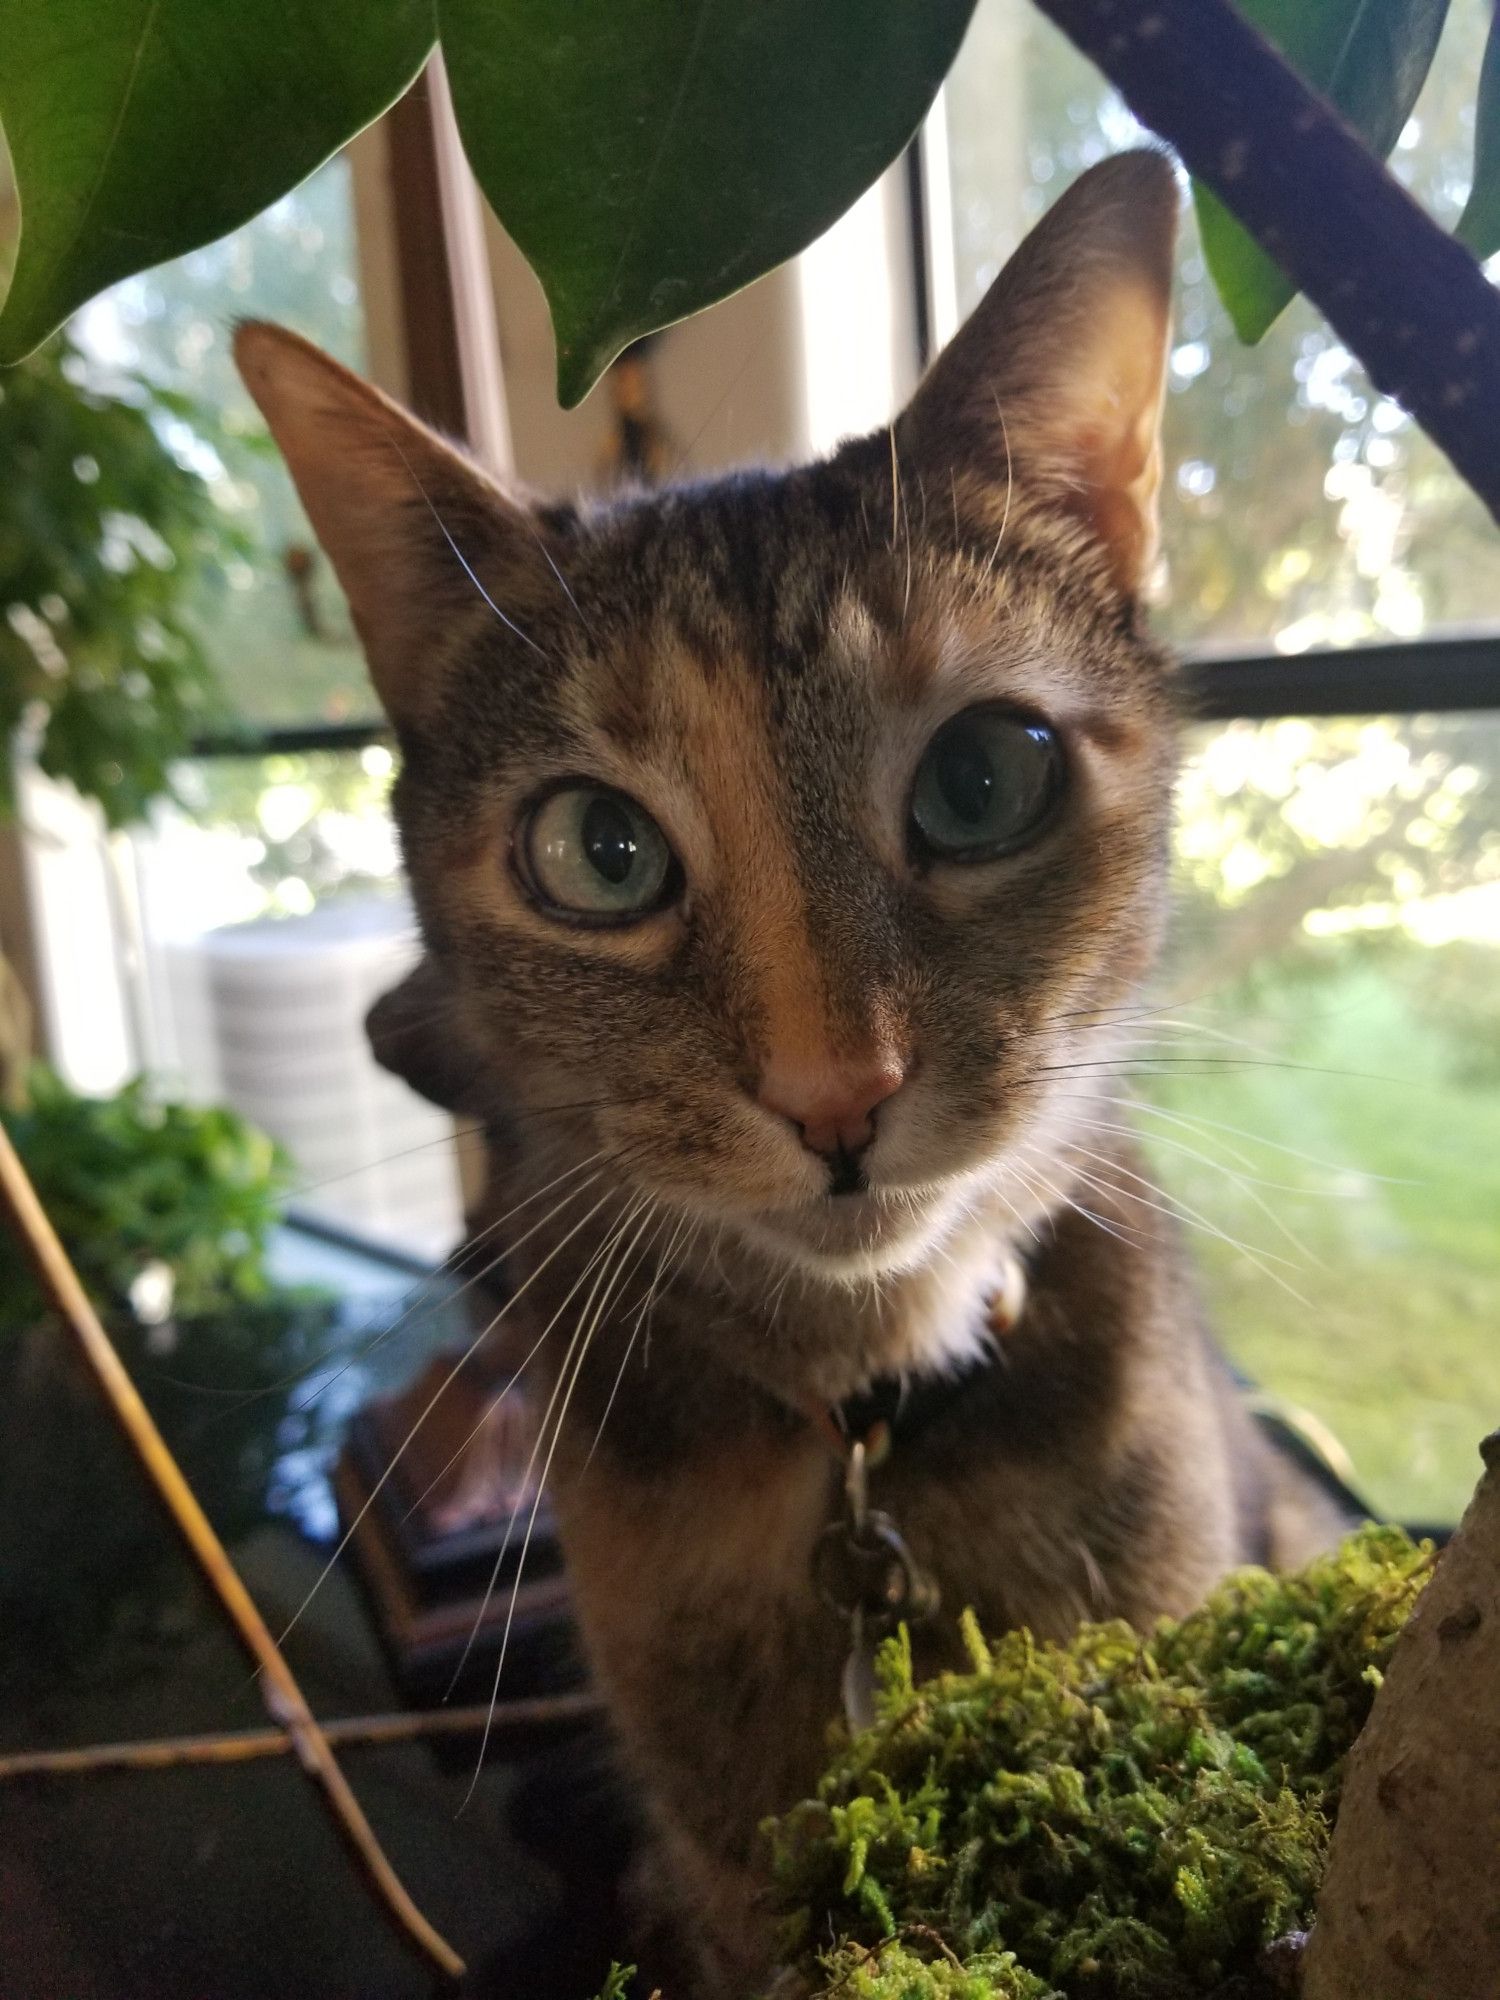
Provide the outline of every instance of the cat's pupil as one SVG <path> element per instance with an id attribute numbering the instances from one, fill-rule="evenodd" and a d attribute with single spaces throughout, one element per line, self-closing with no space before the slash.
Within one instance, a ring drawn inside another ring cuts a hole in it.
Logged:
<path id="1" fill-rule="evenodd" d="M 995 787 L 994 768 L 984 746 L 972 735 L 956 736 L 939 748 L 934 776 L 945 803 L 958 820 L 967 825 L 980 826 L 986 821 Z"/>
<path id="2" fill-rule="evenodd" d="M 635 865 L 639 849 L 630 818 L 618 803 L 608 798 L 596 797 L 588 804 L 583 816 L 581 830 L 583 848 L 591 866 L 609 884 L 618 887 L 628 880 Z"/>

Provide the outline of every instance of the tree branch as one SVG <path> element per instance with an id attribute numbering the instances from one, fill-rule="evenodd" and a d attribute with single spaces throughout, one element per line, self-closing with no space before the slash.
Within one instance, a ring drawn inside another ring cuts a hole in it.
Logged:
<path id="1" fill-rule="evenodd" d="M 1315 304 L 1366 367 L 1376 387 L 1406 407 L 1500 521 L 1500 298 L 1471 254 L 1434 223 L 1333 111 L 1226 0 L 1037 0 L 1037 5 L 1118 86 L 1137 118 L 1165 137 Z"/>

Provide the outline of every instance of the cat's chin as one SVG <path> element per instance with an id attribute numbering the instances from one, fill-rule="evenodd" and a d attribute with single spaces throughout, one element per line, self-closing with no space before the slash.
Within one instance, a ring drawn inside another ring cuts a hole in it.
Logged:
<path id="1" fill-rule="evenodd" d="M 796 1207 L 767 1211 L 737 1223 L 742 1240 L 763 1255 L 806 1274 L 846 1284 L 898 1274 L 923 1261 L 952 1225 L 948 1204 L 934 1197 L 866 1193 L 842 1195 Z"/>

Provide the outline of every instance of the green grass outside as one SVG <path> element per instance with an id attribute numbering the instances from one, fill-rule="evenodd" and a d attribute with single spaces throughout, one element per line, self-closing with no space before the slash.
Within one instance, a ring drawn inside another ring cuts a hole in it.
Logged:
<path id="1" fill-rule="evenodd" d="M 1457 1049 L 1405 993 L 1398 967 L 1355 966 L 1315 980 L 1260 985 L 1237 1002 L 1222 997 L 1195 1017 L 1256 1041 L 1279 1059 L 1307 1067 L 1179 1068 L 1135 1087 L 1178 1116 L 1232 1125 L 1327 1164 L 1322 1170 L 1236 1136 L 1140 1117 L 1141 1130 L 1160 1134 L 1153 1158 L 1165 1186 L 1219 1229 L 1254 1248 L 1266 1268 L 1201 1228 L 1189 1229 L 1215 1325 L 1234 1359 L 1265 1387 L 1315 1413 L 1334 1429 L 1352 1455 L 1362 1488 L 1376 1506 L 1405 1521 L 1455 1520 L 1479 1475 L 1478 1440 L 1500 1422 L 1500 1082 L 1464 1081 Z M 1181 1145 L 1213 1156 L 1231 1171 L 1293 1186 L 1256 1188 L 1269 1216 L 1244 1185 L 1175 1149 Z M 1184 1036 L 1174 1055 L 1234 1056 L 1223 1044 Z M 1293 1249 L 1277 1224 L 1293 1232 L 1305 1249 Z"/>

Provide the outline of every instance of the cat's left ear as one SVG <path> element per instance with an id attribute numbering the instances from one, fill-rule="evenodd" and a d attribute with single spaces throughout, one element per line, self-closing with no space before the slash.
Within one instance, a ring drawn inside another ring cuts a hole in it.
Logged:
<path id="1" fill-rule="evenodd" d="M 319 541 L 329 557 L 344 591 L 382 704 L 396 726 L 419 725 L 435 703 L 450 635 L 490 598 L 487 615 L 498 617 L 518 643 L 528 643 L 527 626 L 555 589 L 535 517 L 458 451 L 376 389 L 296 334 L 266 322 L 244 322 L 237 328 L 233 350 L 238 366 L 282 453 Z"/>
<path id="2" fill-rule="evenodd" d="M 1115 156 L 1083 174 L 1031 232 L 925 378 L 895 429 L 900 464 L 918 471 L 934 496 L 955 482 L 955 501 L 969 493 L 993 516 L 1005 516 L 1012 485 L 1080 523 L 1102 544 L 1120 588 L 1133 598 L 1147 579 L 1155 557 L 1161 461 L 1160 425 L 1170 333 L 1171 285 L 1179 199 L 1174 169 L 1162 154 L 1142 150 Z"/>

